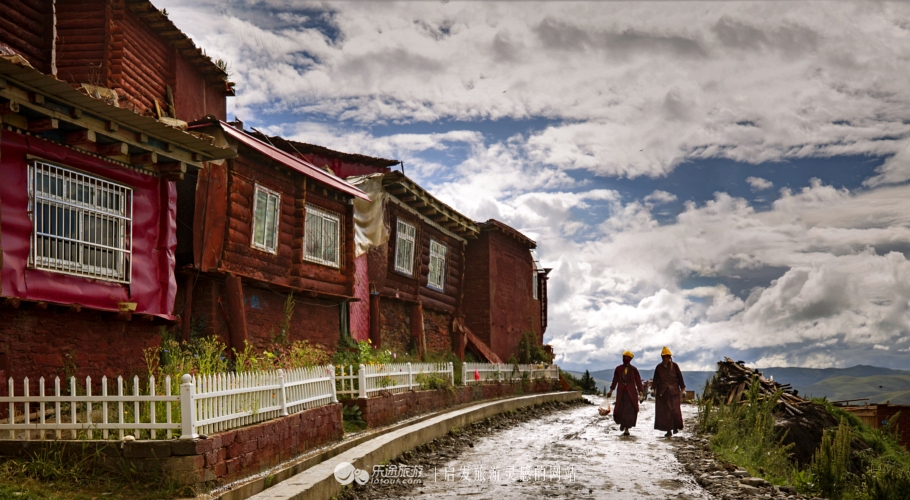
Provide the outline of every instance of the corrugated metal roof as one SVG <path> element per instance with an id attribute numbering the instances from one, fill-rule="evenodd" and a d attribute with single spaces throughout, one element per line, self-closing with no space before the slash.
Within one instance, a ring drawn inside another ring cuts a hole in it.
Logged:
<path id="1" fill-rule="evenodd" d="M 196 153 L 203 155 L 207 159 L 219 159 L 235 157 L 235 153 L 231 150 L 214 146 L 207 141 L 163 124 L 151 117 L 143 116 L 126 109 L 113 106 L 103 101 L 92 98 L 77 90 L 67 83 L 44 74 L 32 68 L 20 66 L 0 58 L 0 77 L 10 80 L 16 85 L 49 97 L 65 105 L 77 108 L 147 135 L 163 142 L 170 143 Z"/>
<path id="2" fill-rule="evenodd" d="M 276 148 L 220 120 L 219 123 L 226 134 L 258 152 L 276 161 L 289 168 L 335 189 L 365 200 L 369 201 L 369 197 L 360 189 L 304 160 Z"/>

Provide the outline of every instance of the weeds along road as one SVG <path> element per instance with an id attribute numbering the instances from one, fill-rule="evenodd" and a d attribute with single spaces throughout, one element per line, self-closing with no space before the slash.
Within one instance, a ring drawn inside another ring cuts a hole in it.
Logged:
<path id="1" fill-rule="evenodd" d="M 654 404 L 652 399 L 642 404 L 637 427 L 633 428 L 629 437 L 623 437 L 611 417 L 599 417 L 596 406 L 582 405 L 555 412 L 475 440 L 459 454 L 434 467 L 423 467 L 424 484 L 415 487 L 407 493 L 407 497 L 426 500 L 460 498 L 507 500 L 562 498 L 593 499 L 630 499 L 651 498 L 706 499 L 712 496 L 701 488 L 674 457 L 672 447 L 659 431 L 654 430 Z M 684 419 L 695 413 L 695 406 L 683 405 Z M 673 440 L 688 437 L 688 431 L 681 431 Z M 596 397 L 589 400 L 599 405 L 603 399 Z"/>

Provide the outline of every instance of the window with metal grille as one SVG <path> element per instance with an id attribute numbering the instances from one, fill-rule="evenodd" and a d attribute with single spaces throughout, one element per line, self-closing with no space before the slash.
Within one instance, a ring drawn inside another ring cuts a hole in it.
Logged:
<path id="1" fill-rule="evenodd" d="M 256 184 L 254 194 L 253 219 L 251 245 L 255 248 L 272 253 L 277 253 L 280 215 L 280 193 Z"/>
<path id="2" fill-rule="evenodd" d="M 443 292 L 445 285 L 446 263 L 446 253 L 447 247 L 443 244 L 432 239 L 430 241 L 430 257 L 429 266 L 428 287 Z"/>
<path id="3" fill-rule="evenodd" d="M 339 214 L 322 209 L 313 205 L 307 204 L 306 211 L 304 257 L 305 260 L 333 267 L 340 268 L 340 236 L 341 218 Z"/>
<path id="4" fill-rule="evenodd" d="M 397 223 L 395 270 L 410 276 L 413 272 L 414 251 L 416 230 L 414 226 L 398 218 Z"/>
<path id="5" fill-rule="evenodd" d="M 30 257 L 30 264 L 37 269 L 129 284 L 131 275 L 132 213 L 132 188 L 71 169 L 35 160 L 29 166 L 29 197 L 33 228 Z"/>

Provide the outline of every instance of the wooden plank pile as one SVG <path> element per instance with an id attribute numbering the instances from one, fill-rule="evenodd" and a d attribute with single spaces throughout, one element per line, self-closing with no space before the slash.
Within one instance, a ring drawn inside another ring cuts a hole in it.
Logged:
<path id="1" fill-rule="evenodd" d="M 792 416 L 804 415 L 800 407 L 810 402 L 798 396 L 797 391 L 793 390 L 789 384 L 782 384 L 765 378 L 760 371 L 751 369 L 726 357 L 724 361 L 718 362 L 718 370 L 714 377 L 709 383 L 706 393 L 706 397 L 711 397 L 717 402 L 722 402 L 728 405 L 745 401 L 754 383 L 758 385 L 759 397 L 763 399 L 772 396 L 775 392 L 782 390 L 778 400 L 778 410 Z"/>

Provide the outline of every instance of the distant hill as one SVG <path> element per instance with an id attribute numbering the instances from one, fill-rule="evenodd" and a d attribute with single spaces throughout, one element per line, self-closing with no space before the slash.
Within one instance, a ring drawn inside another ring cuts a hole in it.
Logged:
<path id="1" fill-rule="evenodd" d="M 869 403 L 883 403 L 888 400 L 893 404 L 910 404 L 910 371 L 891 369 L 862 365 L 848 368 L 829 368 L 823 369 L 788 367 L 759 368 L 765 377 L 773 376 L 775 381 L 784 384 L 789 384 L 803 396 L 826 397 L 832 401 L 863 398 L 869 398 Z M 683 375 L 686 380 L 687 388 L 700 393 L 707 381 L 711 379 L 715 372 L 701 371 L 683 371 Z M 599 388 L 608 387 L 612 381 L 613 369 L 590 372 Z M 643 380 L 653 378 L 653 369 L 638 368 Z M 569 371 L 580 378 L 583 372 Z"/>

